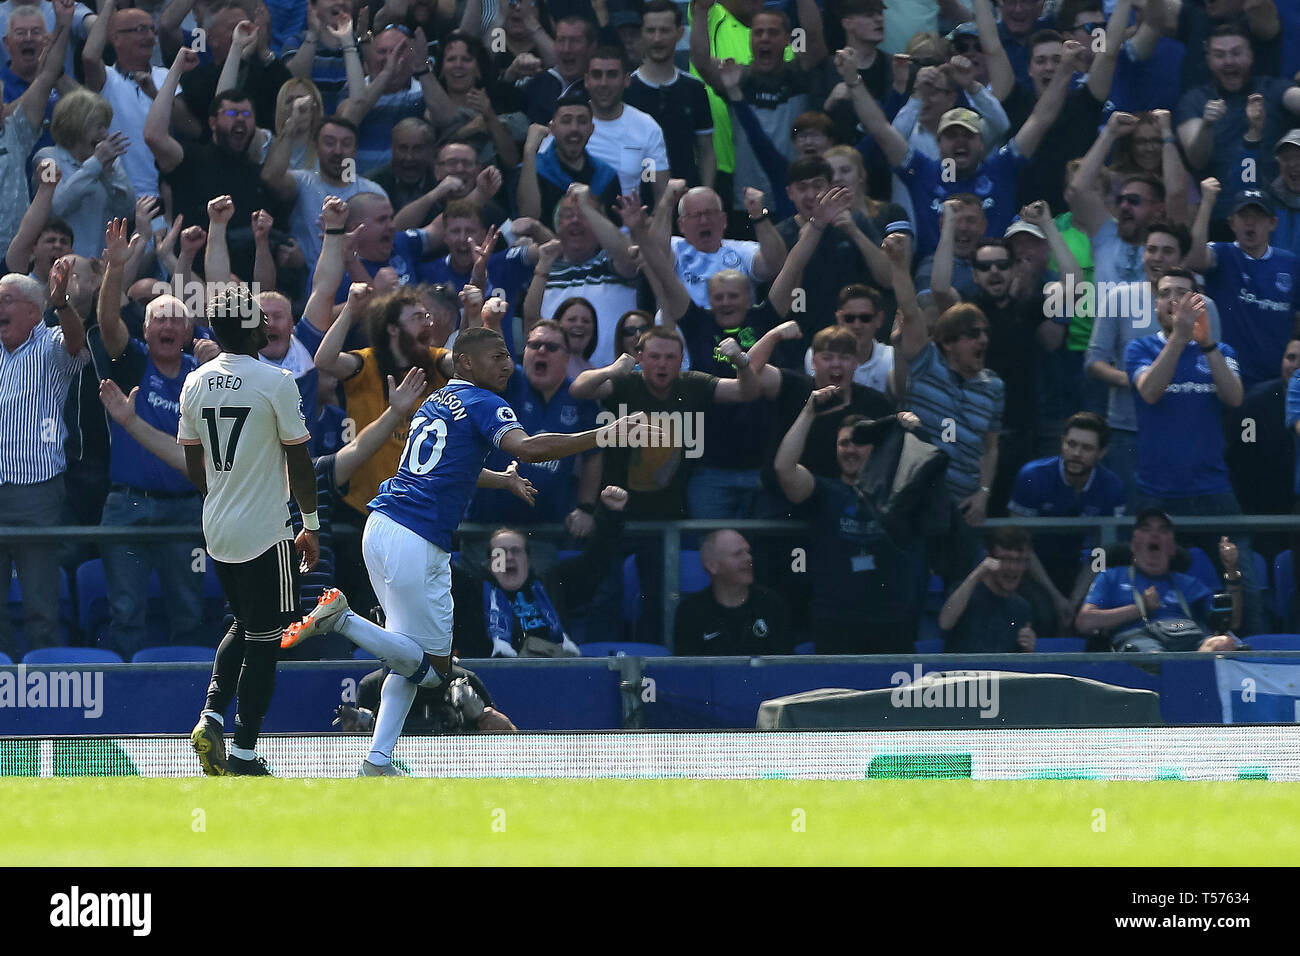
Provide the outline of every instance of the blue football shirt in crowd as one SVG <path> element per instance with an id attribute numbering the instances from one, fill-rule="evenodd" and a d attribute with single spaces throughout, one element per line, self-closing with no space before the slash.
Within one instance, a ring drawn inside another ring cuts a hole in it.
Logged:
<path id="1" fill-rule="evenodd" d="M 1219 305 L 1223 340 L 1235 350 L 1240 364 L 1243 383 L 1246 388 L 1278 377 L 1281 360 L 1292 333 L 1293 317 L 1299 301 L 1295 286 L 1297 257 L 1283 249 L 1271 247 L 1258 260 L 1246 254 L 1237 243 L 1216 242 L 1210 244 L 1214 251 L 1216 265 L 1204 273 L 1207 294 Z"/>
<path id="2" fill-rule="evenodd" d="M 1181 355 L 1170 383 L 1159 401 L 1151 405 L 1136 394 L 1134 401 L 1138 427 L 1138 453 L 1137 488 L 1142 494 L 1158 498 L 1171 498 L 1232 493 L 1224 452 L 1222 411 L 1207 357 L 1195 342 L 1189 342 Z M 1138 376 L 1153 365 L 1168 340 L 1163 332 L 1131 341 L 1125 349 L 1125 370 L 1135 390 Z M 1236 352 L 1228 344 L 1219 345 L 1230 370 L 1237 372 Z"/>

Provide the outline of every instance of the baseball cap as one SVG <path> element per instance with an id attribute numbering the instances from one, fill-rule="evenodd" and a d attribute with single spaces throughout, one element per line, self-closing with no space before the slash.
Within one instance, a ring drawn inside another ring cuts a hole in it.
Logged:
<path id="1" fill-rule="evenodd" d="M 1300 147 L 1300 129 L 1293 129 L 1278 141 L 1275 147 L 1275 155 L 1284 145 L 1290 145 Z"/>
<path id="2" fill-rule="evenodd" d="M 973 133 L 983 135 L 983 130 L 980 114 L 966 108 L 954 108 L 943 114 L 938 125 L 938 130 L 940 134 L 950 126 L 958 126 L 966 129 Z"/>
<path id="3" fill-rule="evenodd" d="M 914 236 L 915 232 L 914 228 L 909 220 L 904 219 L 889 222 L 885 227 L 884 234 L 887 235 L 897 232 L 906 233 Z"/>
<path id="4" fill-rule="evenodd" d="M 1255 206 L 1261 208 L 1270 216 L 1274 214 L 1274 208 L 1272 202 L 1266 194 L 1259 190 L 1245 190 L 1237 193 L 1234 198 L 1231 210 L 1234 214 L 1250 206 Z"/>
<path id="5" fill-rule="evenodd" d="M 1017 234 L 1028 234 L 1043 240 L 1046 238 L 1041 228 L 1034 224 L 1023 220 L 1017 216 L 1008 227 L 1004 234 L 1004 238 L 1008 239 Z"/>
<path id="6" fill-rule="evenodd" d="M 1174 525 L 1172 519 L 1168 513 L 1159 507 L 1149 507 L 1140 511 L 1135 518 L 1134 525 L 1135 530 L 1139 527 L 1147 520 L 1151 518 L 1157 518 L 1163 521 L 1172 529 Z"/>
<path id="7" fill-rule="evenodd" d="M 976 24 L 971 21 L 967 21 L 956 26 L 946 37 L 949 41 L 953 41 L 960 37 L 974 37 L 978 38 L 979 32 Z"/>

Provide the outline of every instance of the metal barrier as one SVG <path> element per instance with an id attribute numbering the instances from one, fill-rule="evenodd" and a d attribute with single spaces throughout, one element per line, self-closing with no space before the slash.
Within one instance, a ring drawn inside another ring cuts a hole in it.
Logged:
<path id="1" fill-rule="evenodd" d="M 693 519 L 674 522 L 627 522 L 624 527 L 624 538 L 662 537 L 663 546 L 663 643 L 672 650 L 675 613 L 679 603 L 680 553 L 682 536 L 729 528 L 750 535 L 766 536 L 810 531 L 805 521 L 745 519 L 733 520 Z M 152 541 L 174 540 L 202 535 L 197 526 L 56 526 L 41 528 L 0 525 L 0 545 L 43 542 Z M 984 529 L 1011 526 L 1022 527 L 1034 533 L 1099 531 L 1099 542 L 1103 547 L 1120 542 L 1122 530 L 1132 527 L 1133 515 L 1067 518 L 1002 518 L 985 521 Z M 1228 533 L 1259 530 L 1300 534 L 1300 515 L 1218 515 L 1214 516 L 1175 516 L 1178 533 Z M 466 522 L 457 530 L 461 540 L 485 540 L 499 525 Z M 540 524 L 520 529 L 540 539 L 562 539 L 567 533 L 563 524 Z"/>

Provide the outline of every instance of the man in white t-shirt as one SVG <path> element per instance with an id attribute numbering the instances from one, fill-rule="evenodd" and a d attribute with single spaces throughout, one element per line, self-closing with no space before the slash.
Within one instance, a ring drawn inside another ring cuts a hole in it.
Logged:
<path id="1" fill-rule="evenodd" d="M 137 196 L 159 195 L 159 178 L 154 156 L 144 137 L 145 122 L 154 98 L 166 79 L 168 70 L 151 65 L 157 31 L 150 14 L 142 9 L 115 10 L 109 3 L 90 29 L 82 54 L 86 85 L 90 90 L 103 96 L 113 109 L 113 119 L 108 132 L 124 134 L 129 140 L 128 151 L 119 159 Z M 103 54 L 106 42 L 111 44 L 116 55 L 116 63 L 111 68 L 104 65 Z"/>
<path id="2" fill-rule="evenodd" d="M 661 127 L 652 117 L 640 110 L 624 103 L 624 93 L 630 82 L 630 73 L 621 52 L 616 47 L 600 46 L 590 58 L 584 81 L 592 105 L 595 130 L 586 146 L 588 153 L 612 167 L 618 174 L 622 194 L 638 196 L 643 182 L 652 183 L 654 200 L 658 201 L 664 194 L 670 175 L 665 139 Z"/>
<path id="3" fill-rule="evenodd" d="M 218 648 L 205 705 L 190 740 L 207 775 L 270 775 L 265 763 L 255 755 L 256 740 L 272 696 L 283 628 L 298 618 L 298 574 L 312 569 L 319 558 L 316 475 L 306 446 L 310 435 L 303 414 L 300 395 L 291 372 L 261 362 L 257 354 L 267 343 L 267 319 L 245 287 L 233 287 L 212 300 L 207 317 L 223 352 L 191 373 L 181 391 L 177 441 L 184 447 L 187 475 L 204 496 L 203 528 L 206 545 L 235 621 Z M 223 737 L 224 713 L 237 694 L 239 700 L 233 744 L 227 757 Z M 294 539 L 288 501 L 291 491 L 302 515 L 304 530 Z"/>
<path id="4" fill-rule="evenodd" d="M 733 269 L 747 276 L 751 283 L 751 295 L 756 294 L 756 287 L 773 279 L 785 262 L 786 246 L 764 208 L 754 222 L 758 242 L 722 238 L 728 223 L 721 199 L 713 189 L 701 186 L 686 190 L 678 203 L 678 220 L 682 235 L 670 237 L 676 272 L 695 304 L 703 308 L 709 308 L 708 279 L 725 269 Z M 663 218 L 657 210 L 656 227 Z"/>
<path id="5" fill-rule="evenodd" d="M 876 337 L 885 317 L 880 292 L 869 286 L 855 283 L 843 287 L 839 294 L 839 304 L 835 314 L 837 325 L 851 330 L 858 342 L 857 360 L 859 364 L 853 375 L 854 382 L 882 393 L 896 395 L 893 385 L 894 347 L 878 341 Z M 805 357 L 806 372 L 810 375 L 814 374 L 812 351 L 809 347 Z"/>

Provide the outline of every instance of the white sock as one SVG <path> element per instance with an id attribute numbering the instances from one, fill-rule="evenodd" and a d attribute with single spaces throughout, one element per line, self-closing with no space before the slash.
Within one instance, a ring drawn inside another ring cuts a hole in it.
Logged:
<path id="1" fill-rule="evenodd" d="M 234 746 L 231 746 L 229 750 L 230 755 L 245 760 L 255 760 L 257 755 L 255 749 L 247 749 Z"/>
<path id="2" fill-rule="evenodd" d="M 201 718 L 211 718 L 224 728 L 224 719 L 222 715 L 210 710 L 203 710 L 201 713 Z"/>
<path id="3" fill-rule="evenodd" d="M 417 686 L 394 671 L 386 677 L 381 692 L 381 699 L 372 740 L 372 747 L 366 759 L 373 764 L 381 766 L 389 764 L 392 758 L 392 753 L 417 692 Z"/>
<path id="4" fill-rule="evenodd" d="M 352 611 L 347 611 L 333 627 L 334 632 L 342 634 L 356 645 L 373 654 L 395 672 L 405 677 L 414 674 L 424 659 L 424 650 L 413 640 L 399 633 L 382 628 Z"/>

